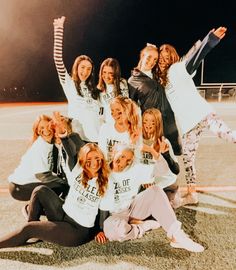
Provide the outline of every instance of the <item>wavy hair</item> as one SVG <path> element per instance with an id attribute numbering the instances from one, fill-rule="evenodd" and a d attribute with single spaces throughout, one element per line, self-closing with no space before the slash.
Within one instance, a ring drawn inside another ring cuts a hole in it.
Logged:
<path id="1" fill-rule="evenodd" d="M 150 108 L 150 109 L 145 110 L 142 116 L 142 127 L 143 139 L 150 140 L 148 139 L 153 139 L 154 141 L 154 149 L 158 152 L 159 152 L 160 146 L 158 140 L 162 141 L 164 137 L 163 128 L 163 124 L 162 115 L 160 111 L 158 109 L 154 108 Z M 147 132 L 145 131 L 144 124 L 144 116 L 148 114 L 151 115 L 154 117 L 155 125 L 155 129 L 153 137 L 148 136 Z"/>
<path id="2" fill-rule="evenodd" d="M 38 116 L 34 123 L 33 124 L 32 130 L 33 132 L 31 143 L 32 143 L 41 135 L 38 132 L 38 128 L 40 121 L 44 120 L 49 122 L 53 119 L 51 117 L 43 114 L 39 116 Z"/>
<path id="3" fill-rule="evenodd" d="M 139 138 L 139 136 L 141 128 L 141 121 L 140 117 L 139 108 L 137 104 L 132 100 L 130 98 L 119 95 L 119 96 L 116 97 L 111 101 L 110 106 L 111 106 L 115 103 L 117 103 L 121 105 L 125 114 L 127 118 L 128 126 L 128 130 L 127 130 L 130 136 L 132 143 L 136 143 Z"/>
<path id="4" fill-rule="evenodd" d="M 179 61 L 180 59 L 180 58 L 176 50 L 172 45 L 168 44 L 164 44 L 162 45 L 161 45 L 159 50 L 161 55 L 162 50 L 163 51 L 167 51 L 165 52 L 168 53 L 168 61 L 165 66 L 165 68 L 161 70 L 162 69 L 158 68 L 157 73 L 158 79 L 159 77 L 160 83 L 164 86 L 166 86 L 168 82 L 168 70 L 171 65 Z"/>
<path id="5" fill-rule="evenodd" d="M 97 86 L 100 91 L 106 91 L 106 85 L 102 77 L 103 70 L 105 66 L 108 66 L 112 68 L 114 73 L 114 88 L 115 96 L 121 95 L 120 83 L 121 79 L 121 70 L 120 65 L 117 59 L 113 58 L 106 58 L 102 63 L 100 67 L 99 74 L 99 81 Z"/>
<path id="6" fill-rule="evenodd" d="M 97 182 L 99 195 L 102 196 L 105 194 L 107 188 L 108 182 L 109 169 L 105 158 L 104 155 L 96 143 L 87 143 L 80 149 L 78 157 L 78 161 L 83 170 L 82 173 L 82 185 L 86 188 L 88 184 L 89 179 L 91 179 L 89 176 L 89 172 L 86 168 L 86 166 L 87 156 L 89 152 L 93 151 L 97 152 L 101 159 L 101 163 L 98 172 Z"/>
<path id="7" fill-rule="evenodd" d="M 81 62 L 85 60 L 90 62 L 92 66 L 92 70 L 90 75 L 85 82 L 91 94 L 92 98 L 96 100 L 99 98 L 99 94 L 100 94 L 98 90 L 95 86 L 95 81 L 94 68 L 94 64 L 91 58 L 86 55 L 81 55 L 76 58 L 72 67 L 72 74 L 71 76 L 75 84 L 77 91 L 80 96 L 82 96 L 81 92 L 81 88 L 80 85 L 81 81 L 78 75 L 78 66 L 79 66 Z"/>

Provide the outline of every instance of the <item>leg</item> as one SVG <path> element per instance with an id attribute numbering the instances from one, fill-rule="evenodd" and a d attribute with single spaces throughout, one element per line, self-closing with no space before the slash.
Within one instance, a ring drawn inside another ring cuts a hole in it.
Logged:
<path id="1" fill-rule="evenodd" d="M 227 140 L 225 141 L 236 143 L 236 131 L 232 131 L 220 117 L 215 114 L 211 114 L 207 116 L 207 120 L 208 128 L 215 134 L 220 138 Z"/>
<path id="2" fill-rule="evenodd" d="M 200 137 L 207 125 L 206 119 L 204 119 L 191 130 L 183 135 L 182 141 L 183 145 L 183 158 L 185 170 L 185 176 L 187 184 L 188 192 L 188 193 L 195 192 L 196 190 L 196 174 L 195 161 L 196 153 L 199 143 Z"/>
<path id="3" fill-rule="evenodd" d="M 31 196 L 29 205 L 28 210 L 28 221 L 34 221 L 39 220 L 40 216 L 42 212 L 43 211 L 47 217 L 48 220 L 53 221 L 59 221 L 63 220 L 65 214 L 62 208 L 63 202 L 58 196 L 55 192 L 46 186 L 39 186 L 34 189 Z"/>
<path id="4" fill-rule="evenodd" d="M 64 246 L 77 246 L 85 243 L 89 241 L 89 229 L 81 226 L 80 225 L 76 226 L 64 221 L 59 222 L 43 221 L 33 221 L 27 223 L 24 227 L 0 239 L 0 248 L 13 247 L 24 245 L 30 238 L 37 238 L 41 240 L 50 242 L 58 244 Z"/>
<path id="5" fill-rule="evenodd" d="M 32 183 L 21 185 L 20 185 L 13 183 L 9 183 L 9 191 L 11 195 L 14 199 L 22 201 L 26 201 L 30 200 L 31 194 L 35 187 L 40 186 L 42 185 L 47 186 L 56 192 L 56 194 L 60 195 L 60 194 L 68 191 L 68 185 L 66 184 L 57 183 L 56 181 L 51 181 L 53 182 L 42 182 Z"/>

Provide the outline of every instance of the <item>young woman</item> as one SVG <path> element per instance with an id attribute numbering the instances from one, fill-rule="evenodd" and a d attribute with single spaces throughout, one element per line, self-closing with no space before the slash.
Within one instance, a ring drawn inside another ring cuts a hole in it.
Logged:
<path id="1" fill-rule="evenodd" d="M 117 96 L 110 102 L 111 112 L 112 117 L 114 121 L 112 122 L 108 122 L 103 124 L 100 130 L 98 144 L 101 149 L 105 155 L 109 163 L 111 157 L 112 151 L 113 146 L 118 143 L 124 143 L 135 146 L 139 151 L 138 146 L 142 143 L 141 130 L 141 125 L 140 112 L 138 106 L 129 98 L 121 96 Z"/>
<path id="2" fill-rule="evenodd" d="M 69 193 L 64 202 L 49 188 L 45 186 L 37 187 L 33 192 L 30 200 L 29 209 L 28 223 L 18 230 L 0 239 L 0 248 L 13 247 L 23 245 L 31 238 L 37 238 L 41 240 L 50 242 L 65 246 L 77 246 L 85 243 L 91 240 L 98 232 L 95 227 L 95 220 L 99 210 L 102 206 L 108 183 L 108 168 L 103 154 L 96 144 L 88 143 L 81 148 L 78 159 L 78 164 L 74 169 L 69 179 L 70 187 Z M 47 221 L 39 221 L 40 215 L 43 209 L 47 217 Z"/>
<path id="3" fill-rule="evenodd" d="M 183 204 L 194 204 L 198 203 L 198 197 L 196 191 L 196 177 L 195 158 L 201 134 L 207 128 L 209 129 L 221 138 L 223 138 L 231 142 L 236 142 L 236 132 L 231 131 L 225 123 L 219 117 L 215 112 L 211 105 L 200 95 L 193 81 L 192 76 L 202 60 L 211 49 L 218 44 L 221 39 L 225 36 L 226 31 L 226 27 L 220 27 L 215 30 L 211 30 L 201 43 L 194 47 L 182 61 L 180 59 L 174 47 L 168 44 L 165 44 L 160 47 L 159 74 L 162 84 L 165 88 L 165 92 L 177 119 L 182 132 L 183 153 L 183 157 L 185 168 L 185 175 L 188 191 L 183 201 Z"/>
<path id="4" fill-rule="evenodd" d="M 62 51 L 63 35 L 65 16 L 54 20 L 54 59 L 60 82 L 68 101 L 68 116 L 73 118 L 73 130 L 79 134 L 84 141 L 97 142 L 100 125 L 99 117 L 100 105 L 99 97 L 100 91 L 94 86 L 94 65 L 91 59 L 85 55 L 80 55 L 75 60 L 72 69 L 72 75 L 70 76 L 67 71 L 63 61 Z"/>
<path id="5" fill-rule="evenodd" d="M 157 109 L 154 108 L 145 110 L 142 116 L 142 123 L 143 145 L 143 153 L 141 163 L 148 164 L 155 164 L 161 155 L 165 159 L 168 165 L 168 171 L 164 174 L 155 179 L 156 184 L 160 187 L 164 189 L 170 201 L 171 205 L 175 208 L 179 207 L 180 201 L 180 196 L 178 193 L 178 186 L 176 183 L 177 176 L 180 170 L 178 162 L 173 152 L 172 147 L 169 141 L 163 135 L 163 128 L 162 117 L 161 112 Z"/>
<path id="6" fill-rule="evenodd" d="M 182 152 L 179 137 L 178 131 L 175 120 L 174 114 L 166 97 L 164 89 L 157 79 L 156 74 L 156 69 L 158 58 L 158 48 L 154 45 L 148 44 L 145 48 L 141 50 L 140 55 L 140 59 L 138 64 L 136 68 L 132 71 L 132 76 L 128 79 L 129 87 L 129 97 L 139 104 L 143 113 L 147 109 L 152 108 L 156 108 L 160 110 L 163 118 L 164 132 L 165 137 L 169 140 L 173 148 L 175 155 L 181 155 Z"/>
<path id="7" fill-rule="evenodd" d="M 134 163 L 134 152 L 130 147 L 117 145 L 116 147 L 111 165 L 112 172 L 109 177 L 110 185 L 113 189 L 113 201 L 110 205 L 109 211 L 113 214 L 104 221 L 104 235 L 111 241 L 122 241 L 139 238 L 147 231 L 162 226 L 171 240 L 171 246 L 177 248 L 182 248 L 194 252 L 202 252 L 205 248 L 191 240 L 181 229 L 181 224 L 177 219 L 173 210 L 165 194 L 162 189 L 155 185 L 142 192 L 137 194 L 141 184 L 145 183 L 149 183 L 153 181 L 153 166 Z M 144 222 L 137 224 L 133 223 L 133 220 L 140 220 Z M 151 215 L 155 220 L 147 220 Z M 110 189 L 110 195 L 112 193 Z"/>
<path id="8" fill-rule="evenodd" d="M 52 118 L 46 115 L 40 115 L 36 120 L 33 125 L 33 132 L 32 145 L 28 149 L 24 155 L 23 155 L 19 164 L 12 174 L 8 177 L 9 183 L 9 191 L 11 195 L 14 199 L 25 201 L 29 200 L 32 192 L 35 187 L 41 185 L 45 185 L 53 189 L 58 195 L 64 192 L 68 189 L 67 183 L 64 179 L 51 175 L 55 162 L 53 158 L 54 136 L 54 131 L 52 127 Z M 50 174 L 50 178 L 44 179 Z"/>
<path id="9" fill-rule="evenodd" d="M 110 105 L 111 100 L 115 97 L 119 95 L 126 97 L 128 97 L 129 94 L 128 87 L 127 83 L 125 79 L 121 78 L 121 71 L 119 63 L 116 59 L 112 58 L 106 58 L 102 63 L 100 67 L 99 76 L 99 81 L 97 87 L 101 92 L 100 96 L 102 104 L 103 122 L 107 122 L 111 120 Z"/>

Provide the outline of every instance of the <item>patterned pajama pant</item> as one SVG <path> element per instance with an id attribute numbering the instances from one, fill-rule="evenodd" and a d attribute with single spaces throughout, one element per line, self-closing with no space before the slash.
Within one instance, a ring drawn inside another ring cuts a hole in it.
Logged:
<path id="1" fill-rule="evenodd" d="M 185 170 L 185 175 L 186 181 L 188 186 L 196 186 L 196 173 L 195 162 L 196 152 L 199 144 L 200 138 L 204 130 L 208 128 L 210 130 L 220 138 L 227 140 L 225 141 L 236 143 L 236 131 L 232 131 L 224 122 L 220 117 L 213 113 L 211 113 L 188 132 L 184 134 L 182 138 L 183 152 L 183 158 Z"/>

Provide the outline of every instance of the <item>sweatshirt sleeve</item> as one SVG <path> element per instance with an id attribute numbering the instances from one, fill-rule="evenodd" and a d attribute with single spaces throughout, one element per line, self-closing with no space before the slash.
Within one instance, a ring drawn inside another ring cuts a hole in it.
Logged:
<path id="1" fill-rule="evenodd" d="M 207 35 L 203 40 L 201 43 L 200 47 L 198 42 L 198 46 L 197 50 L 193 50 L 192 54 L 189 54 L 188 58 L 186 58 L 186 68 L 188 72 L 190 75 L 194 73 L 194 72 L 199 66 L 201 62 L 206 56 L 220 41 L 221 40 L 212 33 L 214 32 L 211 32 L 207 34 Z"/>

